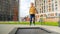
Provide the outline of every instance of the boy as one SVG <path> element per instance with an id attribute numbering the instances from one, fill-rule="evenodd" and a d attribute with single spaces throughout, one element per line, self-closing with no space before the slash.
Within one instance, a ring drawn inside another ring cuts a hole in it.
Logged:
<path id="1" fill-rule="evenodd" d="M 35 13 L 37 13 L 35 6 L 34 8 L 34 3 L 31 3 L 31 6 L 29 11 L 30 17 L 30 26 L 32 24 L 32 20 L 34 25 L 35 25 Z"/>

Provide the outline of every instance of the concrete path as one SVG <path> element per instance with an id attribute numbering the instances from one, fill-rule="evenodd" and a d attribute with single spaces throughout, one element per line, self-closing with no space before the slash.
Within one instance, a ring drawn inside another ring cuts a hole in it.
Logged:
<path id="1" fill-rule="evenodd" d="M 60 27 L 55 26 L 51 26 L 39 25 L 32 26 L 28 25 L 20 25 L 16 24 L 18 25 L 8 24 L 0 24 L 0 34 L 9 34 L 9 32 L 11 32 L 14 28 L 19 27 L 41 27 L 47 29 L 45 30 L 49 30 L 55 32 L 60 33 Z"/>

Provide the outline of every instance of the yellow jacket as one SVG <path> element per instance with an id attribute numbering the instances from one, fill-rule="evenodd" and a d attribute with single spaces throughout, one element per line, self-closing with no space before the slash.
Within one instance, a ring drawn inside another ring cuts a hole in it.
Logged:
<path id="1" fill-rule="evenodd" d="M 30 7 L 29 13 L 31 14 L 35 14 L 36 12 L 36 8 L 34 7 Z"/>

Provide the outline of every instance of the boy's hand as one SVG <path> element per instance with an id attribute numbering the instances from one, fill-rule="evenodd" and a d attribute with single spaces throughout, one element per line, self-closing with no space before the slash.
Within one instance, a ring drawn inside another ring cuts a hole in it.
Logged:
<path id="1" fill-rule="evenodd" d="M 38 14 L 38 11 L 36 9 L 36 14 Z"/>
<path id="2" fill-rule="evenodd" d="M 37 14 L 38 14 L 37 10 L 36 13 Z"/>
<path id="3" fill-rule="evenodd" d="M 38 15 L 38 12 L 37 13 Z"/>

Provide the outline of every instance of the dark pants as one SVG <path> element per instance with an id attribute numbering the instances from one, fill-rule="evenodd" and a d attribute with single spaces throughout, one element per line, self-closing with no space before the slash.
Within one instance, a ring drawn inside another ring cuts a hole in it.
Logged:
<path id="1" fill-rule="evenodd" d="M 32 20 L 34 25 L 35 25 L 35 14 L 30 14 L 30 26 L 32 24 Z"/>

